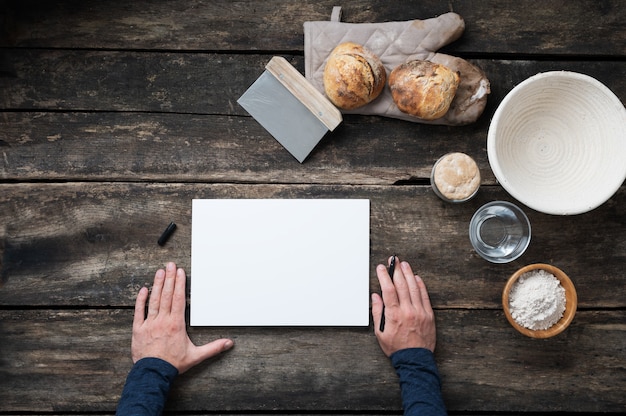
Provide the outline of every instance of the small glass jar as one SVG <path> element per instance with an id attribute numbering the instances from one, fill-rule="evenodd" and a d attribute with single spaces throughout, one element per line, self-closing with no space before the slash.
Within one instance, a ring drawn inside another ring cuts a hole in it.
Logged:
<path id="1" fill-rule="evenodd" d="M 430 179 L 432 188 L 436 195 L 446 202 L 459 203 L 467 201 L 474 197 L 478 191 L 480 186 L 481 178 L 479 169 L 475 161 L 469 156 L 463 153 L 455 152 L 442 156 L 434 165 L 432 170 Z"/>

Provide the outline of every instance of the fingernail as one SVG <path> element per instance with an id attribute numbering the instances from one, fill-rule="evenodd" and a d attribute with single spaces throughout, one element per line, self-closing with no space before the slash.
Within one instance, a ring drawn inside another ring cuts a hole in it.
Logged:
<path id="1" fill-rule="evenodd" d="M 233 347 L 234 344 L 232 340 L 228 339 L 224 344 L 224 349 L 227 350 Z"/>

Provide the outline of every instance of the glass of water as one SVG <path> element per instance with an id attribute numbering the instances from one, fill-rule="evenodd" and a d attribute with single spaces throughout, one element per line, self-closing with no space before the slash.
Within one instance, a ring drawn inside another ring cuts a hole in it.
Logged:
<path id="1" fill-rule="evenodd" d="M 531 237 L 531 227 L 528 218 L 520 208 L 510 202 L 502 201 L 495 201 L 486 204 L 477 210 L 470 221 L 469 236 L 473 247 L 480 256 L 493 263 L 505 263 L 513 261 L 522 255 L 529 245 Z"/>

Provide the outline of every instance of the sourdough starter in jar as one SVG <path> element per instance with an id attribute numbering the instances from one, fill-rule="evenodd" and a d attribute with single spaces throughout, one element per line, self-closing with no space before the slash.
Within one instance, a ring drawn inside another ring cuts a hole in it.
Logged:
<path id="1" fill-rule="evenodd" d="M 435 164 L 432 170 L 431 177 L 431 184 L 434 191 L 439 197 L 445 201 L 455 203 L 464 202 L 472 198 L 477 192 L 479 188 L 481 179 L 480 172 L 476 163 L 471 157 L 463 153 L 456 152 L 447 154 L 441 157 Z"/>

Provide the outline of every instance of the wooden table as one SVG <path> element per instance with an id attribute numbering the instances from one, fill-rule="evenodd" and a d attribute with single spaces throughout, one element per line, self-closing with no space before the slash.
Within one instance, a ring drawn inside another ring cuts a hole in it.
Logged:
<path id="1" fill-rule="evenodd" d="M 347 116 L 335 132 L 325 137 L 306 162 L 300 164 L 235 102 L 274 55 L 284 56 L 303 73 L 303 21 L 328 20 L 335 1 L 284 0 L 279 2 L 214 0 L 128 1 L 63 0 L 55 1 L 0 1 L 0 277 L 0 414 L 113 414 L 131 361 L 129 353 L 132 309 L 138 288 L 151 282 L 154 271 L 170 259 L 189 270 L 192 198 L 367 198 L 371 200 L 371 291 L 379 290 L 374 268 L 394 251 L 414 265 L 428 285 L 439 326 L 437 355 L 447 407 L 454 414 L 497 414 L 501 412 L 626 412 L 626 191 L 623 186 L 612 199 L 590 213 L 569 217 L 546 215 L 524 207 L 535 231 L 529 250 L 517 261 L 501 265 L 489 264 L 472 250 L 467 234 L 469 220 L 479 205 L 498 199 L 516 201 L 497 184 L 487 161 L 486 136 L 491 116 L 506 93 L 527 77 L 546 70 L 571 70 L 594 76 L 626 101 L 626 7 L 621 0 L 529 1 L 343 1 L 343 21 L 356 23 L 424 19 L 454 10 L 467 21 L 463 37 L 442 51 L 468 60 L 486 71 L 492 86 L 487 108 L 477 123 L 463 127 L 430 126 L 377 117 Z M 191 414 L 316 414 L 400 414 L 398 379 L 378 345 L 370 328 L 189 328 L 192 339 L 198 344 L 223 336 L 234 337 L 237 348 L 221 357 L 197 367 L 177 380 L 167 407 L 173 412 Z M 504 318 L 499 299 L 506 280 L 519 266 L 546 261 L 569 273 L 578 291 L 579 309 L 570 328 L 550 340 L 533 340 L 516 333 Z M 431 192 L 428 179 L 434 160 L 450 151 L 466 152 L 477 160 L 484 177 L 478 198 L 460 206 L 443 203 Z M 155 243 L 170 220 L 179 228 L 164 248 Z"/>

